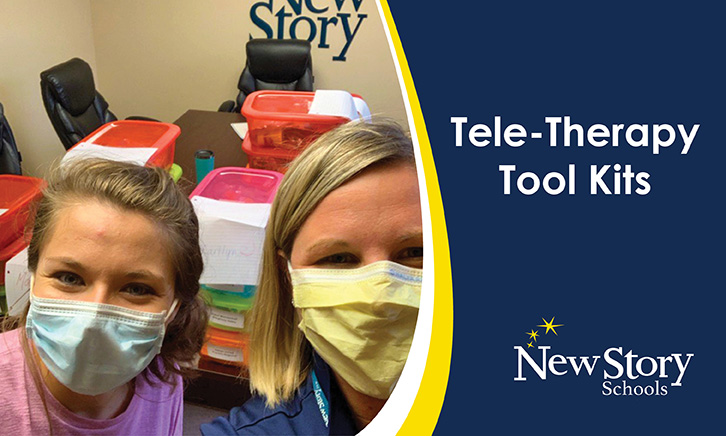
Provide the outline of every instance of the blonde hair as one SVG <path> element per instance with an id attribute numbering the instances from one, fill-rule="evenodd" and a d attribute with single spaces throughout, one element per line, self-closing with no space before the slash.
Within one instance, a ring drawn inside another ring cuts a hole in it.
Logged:
<path id="1" fill-rule="evenodd" d="M 163 364 L 163 368 L 153 364 L 147 368 L 160 380 L 170 382 L 174 373 L 189 377 L 194 375 L 191 364 L 203 344 L 208 314 L 203 302 L 198 296 L 200 276 L 203 268 L 203 264 L 198 237 L 198 221 L 190 202 L 165 170 L 98 159 L 85 159 L 71 162 L 56 169 L 50 176 L 42 198 L 35 207 L 34 219 L 30 222 L 32 233 L 28 249 L 28 269 L 34 273 L 37 268 L 41 252 L 53 231 L 58 215 L 64 208 L 88 201 L 98 201 L 126 211 L 138 212 L 154 222 L 161 230 L 164 237 L 161 242 L 167 246 L 174 274 L 175 297 L 179 300 L 177 314 L 167 328 L 160 354 Z M 25 313 L 14 323 L 21 328 L 25 326 Z"/>
<path id="2" fill-rule="evenodd" d="M 285 260 L 290 258 L 294 241 L 300 228 L 322 199 L 349 180 L 372 166 L 400 163 L 415 165 L 414 151 L 410 138 L 397 124 L 387 120 L 376 120 L 372 123 L 354 122 L 348 123 L 321 136 L 293 161 L 280 186 L 272 206 L 264 244 L 261 277 L 251 316 L 252 327 L 249 366 L 250 384 L 253 391 L 265 397 L 269 408 L 291 399 L 308 374 L 312 350 L 297 325 L 299 320 L 292 304 L 292 290 Z"/>

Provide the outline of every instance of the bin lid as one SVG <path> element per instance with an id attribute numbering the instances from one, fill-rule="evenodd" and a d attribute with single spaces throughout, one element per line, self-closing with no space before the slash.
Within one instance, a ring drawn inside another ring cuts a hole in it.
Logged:
<path id="1" fill-rule="evenodd" d="M 226 347 L 233 347 L 238 348 L 247 345 L 250 336 L 246 333 L 234 331 L 230 331 L 216 328 L 211 326 L 208 326 L 206 335 L 209 342 L 214 345 Z"/>
<path id="2" fill-rule="evenodd" d="M 191 193 L 190 197 L 199 196 L 212 199 L 245 203 L 272 203 L 283 175 L 274 171 L 236 167 L 221 167 L 210 172 Z"/>
<path id="3" fill-rule="evenodd" d="M 267 119 L 280 121 L 303 122 L 329 122 L 333 124 L 343 124 L 351 119 L 341 116 L 314 114 L 310 114 L 309 111 L 315 96 L 315 92 L 262 90 L 253 92 L 246 97 L 240 112 L 248 119 Z M 350 94 L 354 97 L 361 98 L 355 94 Z"/>
<path id="4" fill-rule="evenodd" d="M 104 146 L 134 148 L 139 147 L 149 148 L 147 147 L 160 148 L 175 141 L 181 131 L 179 127 L 173 124 L 157 122 L 136 120 L 120 120 L 105 124 L 85 138 L 82 141 Z"/>
<path id="5" fill-rule="evenodd" d="M 31 177 L 14 175 L 0 175 L 0 209 L 7 209 L 7 212 L 0 215 L 0 217 L 6 214 L 12 213 L 15 209 L 30 202 L 41 194 L 41 190 L 45 185 L 45 181 L 41 179 Z"/>
<path id="6" fill-rule="evenodd" d="M 212 306 L 230 311 L 239 312 L 249 310 L 252 306 L 254 299 L 254 292 L 247 292 L 246 289 L 244 293 L 219 290 L 202 285 L 201 290 L 208 299 Z M 255 288 L 254 286 L 250 286 L 248 287 Z"/>

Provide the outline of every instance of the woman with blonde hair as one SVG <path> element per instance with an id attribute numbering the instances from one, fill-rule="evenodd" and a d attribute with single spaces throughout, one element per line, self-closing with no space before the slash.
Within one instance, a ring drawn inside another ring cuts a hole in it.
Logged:
<path id="1" fill-rule="evenodd" d="M 409 137 L 394 123 L 376 121 L 372 123 L 349 123 L 325 134 L 305 150 L 292 164 L 283 180 L 273 204 L 264 246 L 262 272 L 253 312 L 249 367 L 251 388 L 256 395 L 241 407 L 232 409 L 228 418 L 219 418 L 201 427 L 203 435 L 256 434 L 353 434 L 365 427 L 384 405 L 399 378 L 409 351 L 418 312 L 423 261 L 421 210 L 413 147 Z"/>
<path id="2" fill-rule="evenodd" d="M 29 304 L 22 316 L 10 321 L 16 329 L 7 329 L 0 337 L 0 372 L 2 379 L 3 406 L 0 410 L 0 426 L 3 434 L 22 435 L 56 434 L 113 435 L 182 435 L 183 397 L 182 376 L 190 373 L 192 361 L 203 343 L 207 314 L 197 294 L 203 265 L 198 240 L 198 222 L 190 203 L 164 170 L 101 160 L 83 160 L 64 165 L 51 178 L 35 213 L 28 251 L 28 266 L 32 275 Z"/>

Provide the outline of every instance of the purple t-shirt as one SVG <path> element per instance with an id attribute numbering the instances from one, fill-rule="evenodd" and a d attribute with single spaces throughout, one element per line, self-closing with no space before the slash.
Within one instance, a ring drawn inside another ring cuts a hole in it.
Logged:
<path id="1" fill-rule="evenodd" d="M 70 411 L 57 401 L 49 391 L 43 386 L 46 410 L 30 369 L 26 363 L 19 336 L 20 328 L 0 335 L 0 433 L 21 436 L 29 436 L 49 434 L 49 419 L 52 426 L 54 435 L 132 435 L 137 436 L 182 435 L 183 397 L 182 379 L 177 375 L 175 379 L 175 386 L 160 382 L 151 385 L 142 375 L 135 378 L 135 393 L 126 411 L 112 419 L 100 420 L 81 417 Z M 156 380 L 150 373 L 149 379 Z"/>

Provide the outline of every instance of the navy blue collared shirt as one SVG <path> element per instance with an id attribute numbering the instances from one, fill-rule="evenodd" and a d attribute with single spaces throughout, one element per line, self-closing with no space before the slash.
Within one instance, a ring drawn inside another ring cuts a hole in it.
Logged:
<path id="1" fill-rule="evenodd" d="M 315 353 L 313 359 L 313 370 L 328 403 L 329 422 L 326 426 L 313 385 L 313 377 L 309 375 L 293 399 L 272 409 L 266 407 L 264 398 L 256 396 L 247 401 L 243 406 L 233 408 L 228 417 L 220 417 L 207 424 L 203 424 L 200 429 L 204 436 L 255 435 L 352 435 L 358 432 L 347 404 L 328 365 Z"/>

